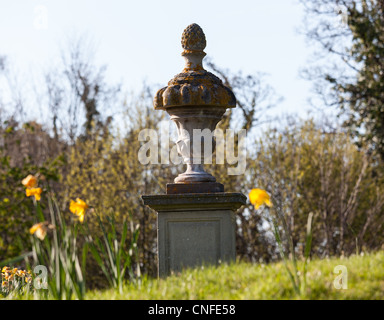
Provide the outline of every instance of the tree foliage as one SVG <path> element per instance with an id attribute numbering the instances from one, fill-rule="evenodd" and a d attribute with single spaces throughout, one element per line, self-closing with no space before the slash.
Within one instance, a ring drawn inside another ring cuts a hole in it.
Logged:
<path id="1" fill-rule="evenodd" d="M 380 162 L 374 160 L 366 150 L 359 150 L 348 135 L 343 132 L 328 131 L 311 121 L 307 121 L 302 124 L 294 121 L 283 130 L 272 129 L 266 132 L 258 143 L 257 160 L 252 163 L 250 170 L 256 186 L 267 189 L 285 216 L 291 234 L 292 234 L 296 250 L 300 253 L 304 248 L 307 217 L 311 211 L 314 215 L 312 252 L 317 255 L 322 256 L 343 254 L 348 255 L 368 248 L 372 249 L 380 248 L 383 242 L 384 210 L 384 175 Z"/>
<path id="2" fill-rule="evenodd" d="M 302 1 L 306 9 L 307 16 L 306 31 L 307 37 L 316 44 L 320 45 L 317 50 L 317 57 L 324 57 L 307 69 L 309 77 L 315 81 L 316 89 L 326 103 L 330 105 L 338 105 L 345 126 L 349 128 L 352 135 L 357 138 L 360 146 L 367 144 L 384 159 L 384 0 L 313 0 L 309 1 Z"/>
<path id="3" fill-rule="evenodd" d="M 30 199 L 26 198 L 25 189 L 21 183 L 28 173 L 32 173 L 38 175 L 40 180 L 43 180 L 52 185 L 59 180 L 60 171 L 63 166 L 63 158 L 59 156 L 60 144 L 49 136 L 43 129 L 42 126 L 34 122 L 26 123 L 21 126 L 16 121 L 10 121 L 0 124 L 0 261 L 19 254 L 29 244 L 29 236 L 28 231 L 33 222 L 33 209 L 31 205 Z"/>
<path id="4" fill-rule="evenodd" d="M 154 92 L 147 86 L 139 95 L 127 95 L 121 100 L 120 86 L 111 85 L 107 82 L 103 68 L 98 68 L 81 51 L 81 46 L 75 45 L 62 66 L 46 74 L 43 103 L 50 112 L 50 123 L 23 122 L 12 117 L 0 112 L 1 125 L 0 156 L 0 257 L 6 257 L 23 249 L 15 244 L 19 235 L 28 235 L 32 207 L 25 197 L 20 181 L 30 173 L 43 175 L 56 195 L 65 219 L 72 219 L 68 208 L 71 199 L 82 198 L 91 208 L 85 218 L 91 229 L 97 232 L 95 213 L 101 216 L 112 215 L 119 225 L 129 216 L 132 223 L 139 225 L 138 249 L 142 272 L 156 275 L 157 232 L 156 213 L 144 205 L 140 197 L 144 194 L 164 194 L 166 185 L 185 169 L 184 165 L 162 163 L 160 149 L 158 156 L 159 164 L 142 164 L 137 157 L 143 142 L 138 139 L 142 129 L 153 129 L 159 133 L 163 119 L 172 126 L 165 112 L 154 111 L 152 103 Z M 206 166 L 207 171 L 213 174 L 219 182 L 224 184 L 226 192 L 242 192 L 246 195 L 254 186 L 267 189 L 286 215 L 297 252 L 305 241 L 307 216 L 312 211 L 315 216 L 314 227 L 313 253 L 320 255 L 347 254 L 362 250 L 379 248 L 383 241 L 383 172 L 380 161 L 363 145 L 358 149 L 350 137 L 340 130 L 332 131 L 311 121 L 291 121 L 286 129 L 269 129 L 258 140 L 250 133 L 268 118 L 268 110 L 280 100 L 270 87 L 262 81 L 261 75 L 246 75 L 223 70 L 209 62 L 208 64 L 234 92 L 237 98 L 237 110 L 227 112 L 219 128 L 247 129 L 249 138 L 246 171 L 238 175 L 228 175 L 228 163 Z M 249 204 L 238 210 L 236 246 L 239 258 L 250 261 L 270 261 L 278 258 L 276 244 L 268 223 L 267 212 L 257 211 Z M 89 254 L 87 265 L 87 282 L 100 285 L 95 262 Z M 17 94 L 12 106 L 16 110 L 26 110 L 28 106 L 22 104 L 29 99 L 19 99 Z M 160 134 L 158 141 L 160 147 L 166 142 Z M 175 142 L 168 141 L 171 149 Z M 239 143 L 235 136 L 235 146 Z"/>

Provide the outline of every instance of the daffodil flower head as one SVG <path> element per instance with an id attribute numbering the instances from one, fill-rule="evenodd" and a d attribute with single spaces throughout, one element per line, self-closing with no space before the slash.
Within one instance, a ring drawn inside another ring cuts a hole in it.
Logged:
<path id="1" fill-rule="evenodd" d="M 10 267 L 6 266 L 4 266 L 2 270 L 2 273 L 9 272 L 10 272 Z"/>
<path id="2" fill-rule="evenodd" d="M 249 197 L 251 204 L 255 206 L 255 209 L 259 209 L 261 207 L 259 206 L 265 205 L 269 207 L 272 207 L 272 203 L 269 195 L 265 190 L 256 188 L 254 189 L 252 189 L 249 194 Z"/>
<path id="3" fill-rule="evenodd" d="M 84 217 L 86 209 L 90 208 L 89 207 L 84 201 L 78 198 L 77 197 L 76 201 L 71 200 L 69 209 L 70 209 L 71 212 L 77 216 L 78 216 L 79 220 L 82 223 L 84 221 Z"/>
<path id="4" fill-rule="evenodd" d="M 37 185 L 37 178 L 34 176 L 30 174 L 31 175 L 29 175 L 25 178 L 22 180 L 22 183 L 25 187 L 30 188 L 35 188 Z"/>
<path id="5" fill-rule="evenodd" d="M 23 270 L 18 270 L 16 274 L 18 275 L 16 276 L 23 277 L 24 277 L 26 272 Z"/>
<path id="6" fill-rule="evenodd" d="M 27 197 L 34 196 L 35 196 L 36 201 L 40 201 L 41 197 L 42 189 L 40 188 L 27 188 L 26 191 L 26 195 Z"/>
<path id="7" fill-rule="evenodd" d="M 30 232 L 31 234 L 35 234 L 35 236 L 41 240 L 45 240 L 44 239 L 47 233 L 47 227 L 48 223 L 46 222 L 42 222 L 34 225 L 30 228 Z"/>

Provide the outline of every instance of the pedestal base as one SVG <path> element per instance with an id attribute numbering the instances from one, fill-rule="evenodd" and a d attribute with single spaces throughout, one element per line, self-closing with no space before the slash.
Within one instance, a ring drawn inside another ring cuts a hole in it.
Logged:
<path id="1" fill-rule="evenodd" d="M 180 183 L 168 183 L 166 186 L 166 193 L 169 194 L 176 194 L 199 193 L 217 193 L 224 192 L 224 185 L 220 183 L 214 182 L 204 182 L 202 183 L 192 183 L 188 184 Z"/>
<path id="2" fill-rule="evenodd" d="M 236 257 L 235 246 L 235 211 L 246 203 L 246 197 L 240 193 L 209 193 L 204 194 L 179 194 L 142 196 L 144 203 L 158 212 L 158 276 L 163 277 L 175 272 L 179 272 L 184 268 L 196 267 L 205 264 L 217 264 L 221 262 L 227 262 L 234 261 Z"/>

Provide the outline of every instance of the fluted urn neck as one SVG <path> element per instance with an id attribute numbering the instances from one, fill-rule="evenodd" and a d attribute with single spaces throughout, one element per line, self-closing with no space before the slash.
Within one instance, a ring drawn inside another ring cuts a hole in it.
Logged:
<path id="1" fill-rule="evenodd" d="M 224 85 L 218 77 L 204 69 L 203 64 L 203 59 L 206 54 L 204 50 L 206 46 L 206 37 L 201 27 L 194 23 L 186 28 L 182 35 L 181 43 L 183 50 L 181 54 L 184 58 L 186 63 L 184 70 L 169 81 L 167 86 L 159 90 L 154 99 L 154 105 L 155 109 L 165 110 L 170 107 L 193 106 L 207 106 L 233 108 L 236 106 L 236 99 L 231 89 Z"/>

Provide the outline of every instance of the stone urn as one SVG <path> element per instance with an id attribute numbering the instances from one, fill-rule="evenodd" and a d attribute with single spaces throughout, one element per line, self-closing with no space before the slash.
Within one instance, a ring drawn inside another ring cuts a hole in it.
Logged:
<path id="1" fill-rule="evenodd" d="M 191 24 L 183 31 L 181 43 L 183 50 L 182 55 L 185 59 L 186 63 L 184 70 L 169 81 L 167 86 L 158 91 L 154 99 L 154 107 L 158 110 L 165 110 L 176 124 L 178 134 L 177 149 L 187 167 L 185 172 L 176 177 L 173 184 L 167 184 L 167 194 L 178 193 L 194 193 L 225 192 L 222 184 L 216 182 L 216 178 L 204 170 L 204 158 L 213 154 L 215 147 L 214 130 L 228 108 L 234 108 L 236 104 L 236 99 L 232 91 L 222 83 L 218 77 L 204 69 L 203 62 L 205 55 L 206 40 L 203 30 L 196 24 Z"/>
<path id="2" fill-rule="evenodd" d="M 246 197 L 241 193 L 230 193 L 224 192 L 224 186 L 216 181 L 214 177 L 205 171 L 203 167 L 206 153 L 213 153 L 215 146 L 213 132 L 227 109 L 235 107 L 236 103 L 235 97 L 231 90 L 223 84 L 219 78 L 204 69 L 202 63 L 206 41 L 203 31 L 197 24 L 192 24 L 185 29 L 182 36 L 183 55 L 186 61 L 185 69 L 168 82 L 168 86 L 159 90 L 154 99 L 154 105 L 155 109 L 165 110 L 176 124 L 178 135 L 177 145 L 178 151 L 187 167 L 186 171 L 175 178 L 174 183 L 167 183 L 167 194 L 142 195 L 144 204 L 157 212 L 158 273 L 159 277 L 164 277 L 187 268 L 210 264 L 217 264 L 236 261 L 236 244 L 235 237 L 236 223 L 235 219 L 236 210 L 246 203 Z M 196 135 L 197 130 L 200 134 Z"/>

